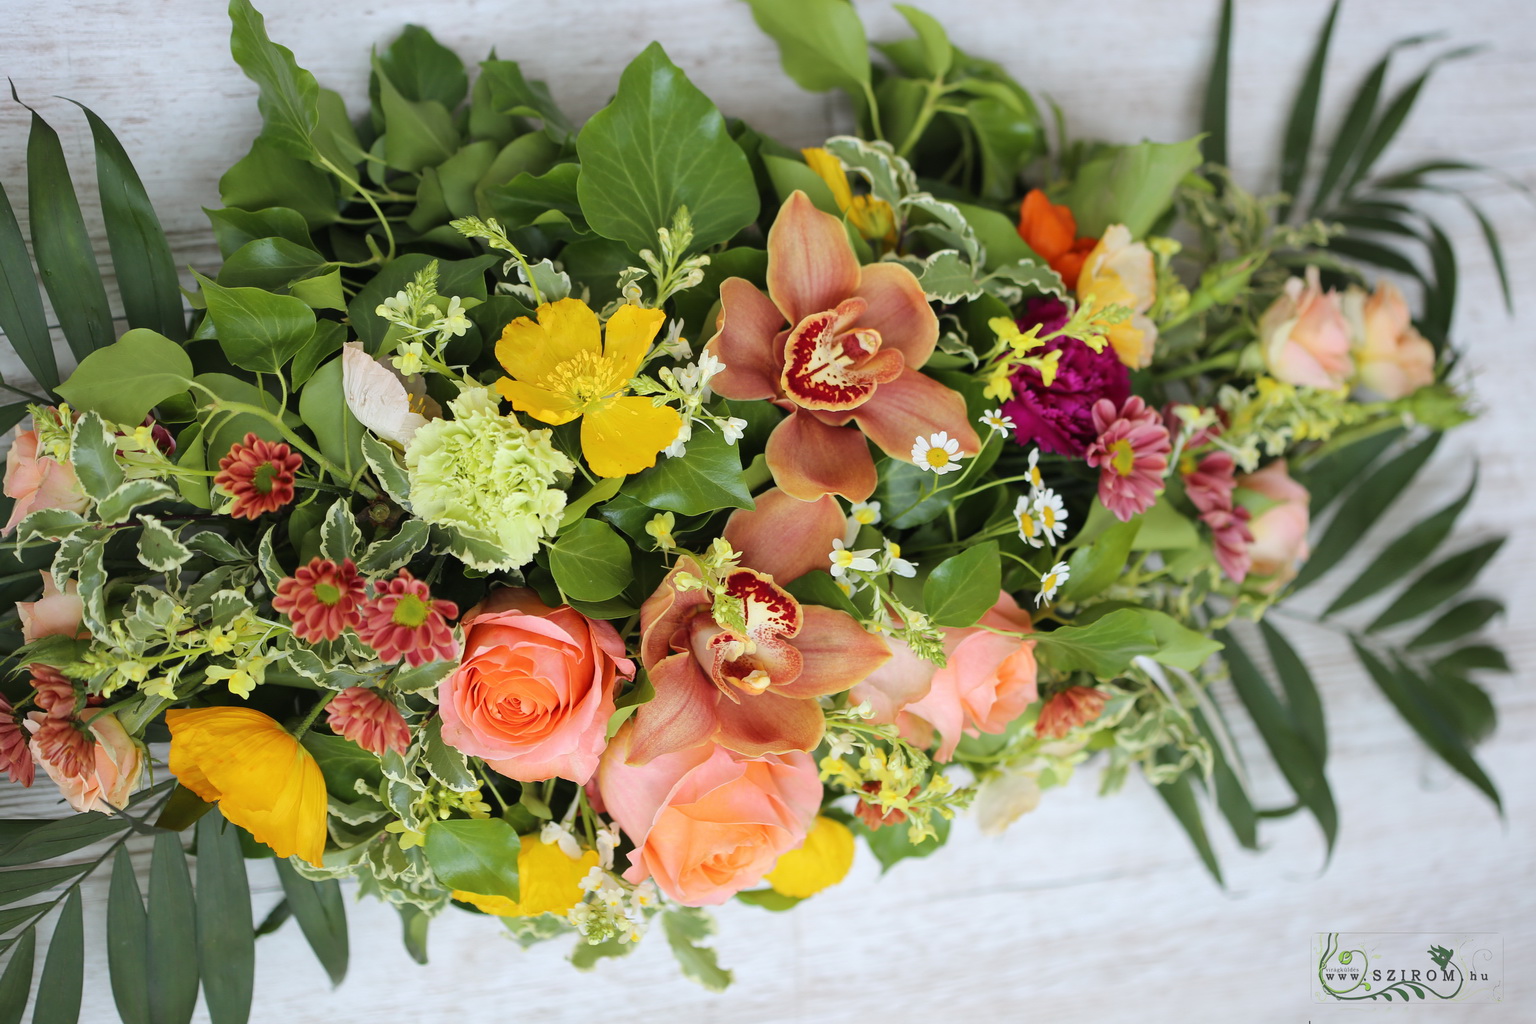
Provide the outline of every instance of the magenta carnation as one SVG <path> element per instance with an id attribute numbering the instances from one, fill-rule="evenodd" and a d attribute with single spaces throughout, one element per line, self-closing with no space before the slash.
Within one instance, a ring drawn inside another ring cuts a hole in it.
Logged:
<path id="1" fill-rule="evenodd" d="M 1034 354 L 1046 355 L 1059 349 L 1061 356 L 1053 385 L 1046 387 L 1038 370 L 1024 365 L 1012 376 L 1014 397 L 1003 403 L 1002 412 L 1015 423 L 1015 439 L 1022 444 L 1037 444 L 1044 452 L 1080 457 L 1098 434 L 1091 412 L 1096 401 L 1107 398 L 1118 409 L 1131 394 L 1129 372 L 1108 344 L 1098 353 L 1078 339 L 1060 337 L 1049 339 Z M 1027 301 L 1025 314 L 1017 323 L 1022 331 L 1039 325 L 1044 333 L 1060 329 L 1071 316 L 1067 304 L 1056 298 L 1038 298 Z"/>

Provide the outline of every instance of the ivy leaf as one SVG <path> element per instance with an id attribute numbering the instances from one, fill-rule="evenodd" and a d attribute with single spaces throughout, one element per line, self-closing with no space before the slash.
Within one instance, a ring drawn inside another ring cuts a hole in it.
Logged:
<path id="1" fill-rule="evenodd" d="M 261 88 L 258 103 L 264 122 L 262 136 L 297 160 L 311 161 L 318 155 L 312 138 L 319 124 L 319 87 L 313 75 L 297 65 L 290 49 L 272 42 L 266 32 L 263 16 L 254 9 L 248 0 L 231 0 L 228 10 L 232 25 L 230 48 L 233 58 L 247 76 Z"/>
<path id="2" fill-rule="evenodd" d="M 733 979 L 732 971 L 720 968 L 714 949 L 702 944 L 715 930 L 714 921 L 707 911 L 700 908 L 669 907 L 662 914 L 663 930 L 684 976 L 713 992 L 725 991 Z"/>
<path id="3" fill-rule="evenodd" d="M 224 355 L 238 367 L 258 372 L 276 373 L 302 349 L 315 330 L 315 312 L 300 299 L 248 287 L 226 288 L 194 271 L 203 293 L 209 317 Z"/>
<path id="4" fill-rule="evenodd" d="M 582 519 L 562 534 L 550 551 L 550 568 L 563 594 L 580 601 L 602 602 L 620 594 L 633 578 L 632 558 L 629 546 L 610 526 L 593 519 Z"/>
<path id="5" fill-rule="evenodd" d="M 659 43 L 652 43 L 622 73 L 615 99 L 586 123 L 576 142 L 582 168 L 577 188 L 583 214 L 596 233 L 625 243 L 634 251 L 658 246 L 657 229 L 671 226 L 680 207 L 687 206 L 694 228 L 691 250 L 702 250 L 725 241 L 756 219 L 759 209 L 758 192 L 746 156 L 729 135 L 724 119 L 711 101 L 669 60 Z"/>
<path id="6" fill-rule="evenodd" d="M 691 516 L 707 514 L 715 510 L 733 508 L 751 509 L 755 505 L 743 475 L 738 448 L 727 443 L 717 432 L 698 432 L 689 443 L 686 456 L 678 458 L 661 458 L 657 465 L 634 476 L 625 484 L 623 492 L 652 508 Z"/>
<path id="7" fill-rule="evenodd" d="M 853 5 L 842 0 L 748 0 L 757 25 L 778 44 L 783 69 L 795 82 L 808 91 L 821 92 L 839 88 L 861 98 L 871 79 L 868 45 L 863 25 Z"/>
<path id="8" fill-rule="evenodd" d="M 128 331 L 114 343 L 87 356 L 64 383 L 58 387 L 58 393 L 79 410 L 96 412 L 109 422 L 138 425 L 156 404 L 189 390 L 194 373 L 192 362 L 180 344 L 153 331 L 141 328 Z"/>
<path id="9" fill-rule="evenodd" d="M 514 901 L 519 898 L 517 863 L 520 846 L 519 836 L 505 820 L 494 819 L 454 819 L 434 822 L 426 829 L 426 851 L 438 879 L 449 888 L 487 896 L 501 896 Z"/>
<path id="10" fill-rule="evenodd" d="M 1036 655 L 1061 672 L 1086 671 L 1097 677 L 1112 677 L 1124 670 L 1137 655 L 1154 653 L 1158 648 L 1157 636 L 1137 609 L 1119 609 L 1089 624 L 1081 626 L 1064 626 L 1051 631 L 1030 634 L 1036 645 Z"/>

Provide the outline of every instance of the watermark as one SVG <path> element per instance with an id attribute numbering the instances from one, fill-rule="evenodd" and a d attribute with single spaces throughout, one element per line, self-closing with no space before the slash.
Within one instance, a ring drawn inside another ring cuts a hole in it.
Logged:
<path id="1" fill-rule="evenodd" d="M 1311 985 L 1314 1003 L 1376 1003 L 1502 1002 L 1503 995 L 1503 945 L 1499 934 L 1459 932 L 1392 933 L 1332 932 L 1316 934 L 1313 941 Z"/>

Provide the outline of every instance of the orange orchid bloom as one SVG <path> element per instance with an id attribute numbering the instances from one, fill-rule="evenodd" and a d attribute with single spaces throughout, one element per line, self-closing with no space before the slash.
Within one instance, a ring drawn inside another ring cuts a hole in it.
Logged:
<path id="1" fill-rule="evenodd" d="M 766 460 L 780 489 L 806 502 L 835 493 L 857 502 L 869 498 L 878 476 L 865 437 L 892 457 L 910 462 L 914 439 L 942 431 L 959 440 L 961 454 L 976 455 L 981 445 L 960 394 L 919 372 L 936 348 L 939 324 L 916 278 L 906 267 L 887 261 L 861 267 L 839 219 L 816 209 L 804 192 L 796 191 L 785 201 L 768 235 L 767 295 L 745 279 L 730 278 L 721 283 L 719 328 L 706 349 L 726 365 L 710 385 L 720 396 L 735 400 L 770 400 L 790 413 L 775 429 L 766 446 Z"/>
<path id="2" fill-rule="evenodd" d="M 1098 239 L 1077 237 L 1077 225 L 1071 210 L 1065 205 L 1052 204 L 1041 190 L 1035 188 L 1027 194 L 1020 208 L 1018 231 L 1023 240 L 1060 275 L 1069 289 L 1075 289 L 1083 264 L 1097 244 Z"/>
<path id="3" fill-rule="evenodd" d="M 890 646 L 843 611 L 800 603 L 780 586 L 823 564 L 846 522 L 831 495 L 808 504 L 774 489 L 758 497 L 755 510 L 734 512 L 724 532 L 725 539 L 766 571 L 743 567 L 731 570 L 724 580 L 728 596 L 743 602 L 745 632 L 723 629 L 713 616 L 713 598 L 705 589 L 683 589 L 676 583 L 680 575 L 702 576 L 699 564 L 684 556 L 641 610 L 641 657 L 656 696 L 637 710 L 628 762 L 637 764 L 710 741 L 750 757 L 816 748 L 826 725 L 817 697 L 846 691 L 890 659 Z"/>

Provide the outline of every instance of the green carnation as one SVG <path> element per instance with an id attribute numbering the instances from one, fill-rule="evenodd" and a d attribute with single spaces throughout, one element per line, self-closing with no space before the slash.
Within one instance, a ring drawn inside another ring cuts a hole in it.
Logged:
<path id="1" fill-rule="evenodd" d="M 499 401 L 488 389 L 467 389 L 449 405 L 453 418 L 434 419 L 418 429 L 405 452 L 413 512 L 422 519 L 489 542 L 505 557 L 465 558 L 475 568 L 487 571 L 520 567 L 533 559 L 542 538 L 554 534 L 564 510 L 567 496 L 555 480 L 575 470 L 570 460 L 551 445 L 549 430 L 527 430 L 509 416 L 499 413 Z M 484 544 L 473 548 L 483 553 Z"/>

